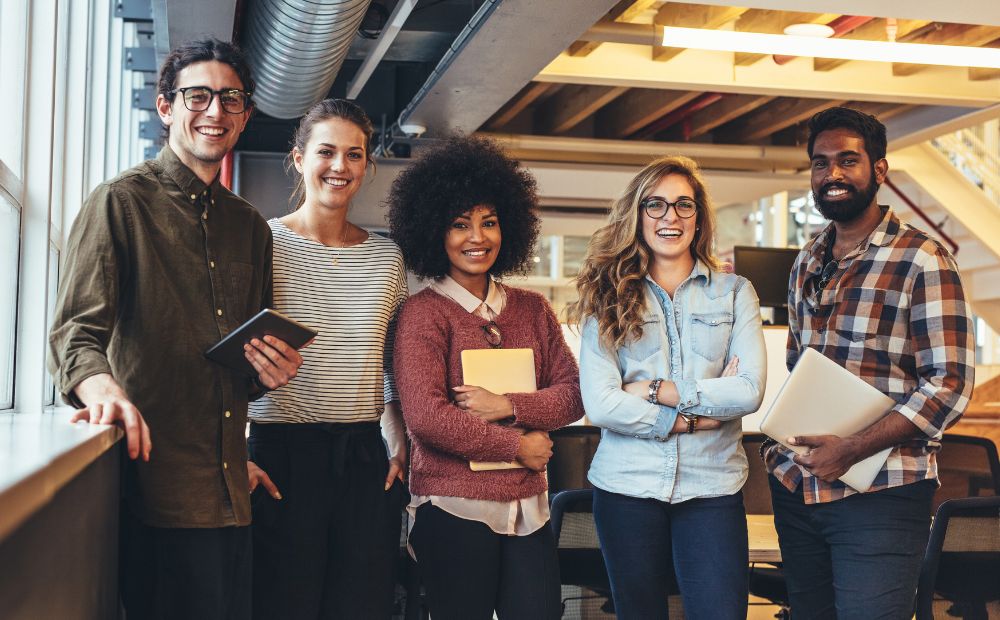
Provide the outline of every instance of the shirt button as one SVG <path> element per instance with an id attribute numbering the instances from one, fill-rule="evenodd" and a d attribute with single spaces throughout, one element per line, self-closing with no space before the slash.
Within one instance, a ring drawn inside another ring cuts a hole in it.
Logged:
<path id="1" fill-rule="evenodd" d="M 205 212 L 203 212 L 202 217 L 203 220 L 207 220 L 208 219 L 208 215 L 207 211 Z"/>
<path id="2" fill-rule="evenodd" d="M 226 418 L 230 418 L 231 416 L 231 411 L 228 410 L 224 412 L 224 417 Z"/>
<path id="3" fill-rule="evenodd" d="M 223 462 L 223 467 L 224 469 L 228 469 L 228 464 L 227 462 Z"/>
<path id="4" fill-rule="evenodd" d="M 223 311 L 220 307 L 220 309 L 216 309 L 218 310 L 216 311 L 218 316 L 222 316 L 223 315 Z"/>
<path id="5" fill-rule="evenodd" d="M 197 199 L 197 195 L 195 194 L 191 194 L 190 197 L 191 200 L 195 200 Z"/>
<path id="6" fill-rule="evenodd" d="M 215 268 L 215 263 L 214 261 L 210 261 L 210 268 Z"/>

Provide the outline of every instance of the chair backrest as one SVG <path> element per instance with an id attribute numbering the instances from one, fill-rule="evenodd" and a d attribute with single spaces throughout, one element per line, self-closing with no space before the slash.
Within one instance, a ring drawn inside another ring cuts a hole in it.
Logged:
<path id="1" fill-rule="evenodd" d="M 570 489 L 592 488 L 586 476 L 600 440 L 601 432 L 600 427 L 585 425 L 575 425 L 561 428 L 550 432 L 550 437 L 553 442 L 553 454 L 547 465 L 547 473 L 550 494 Z"/>
<path id="2" fill-rule="evenodd" d="M 966 611 L 961 617 L 987 617 L 984 612 L 987 604 L 1000 604 L 1000 496 L 948 500 L 941 504 L 936 513 L 923 563 L 917 592 L 916 611 L 917 620 L 933 620 L 933 602 L 935 597 L 949 601 L 949 607 Z"/>
<path id="3" fill-rule="evenodd" d="M 942 439 L 942 447 L 937 456 L 939 482 L 941 486 L 935 493 L 933 509 L 936 510 L 946 500 L 969 497 L 1000 495 L 1000 461 L 996 445 L 989 438 L 955 434 L 945 434 Z"/>
<path id="4" fill-rule="evenodd" d="M 551 497 L 550 522 L 556 540 L 559 557 L 562 584 L 580 586 L 600 591 L 611 591 L 592 514 L 593 488 L 560 491 Z"/>
<path id="5" fill-rule="evenodd" d="M 744 433 L 742 442 L 749 464 L 749 471 L 748 478 L 743 488 L 743 496 L 746 514 L 773 514 L 767 469 L 760 455 L 760 446 L 767 437 L 762 433 Z"/>

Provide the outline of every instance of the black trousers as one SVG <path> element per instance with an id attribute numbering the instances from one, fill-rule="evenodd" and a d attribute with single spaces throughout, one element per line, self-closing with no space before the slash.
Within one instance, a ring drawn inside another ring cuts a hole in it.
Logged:
<path id="1" fill-rule="evenodd" d="M 389 619 L 393 610 L 395 567 L 399 556 L 402 509 L 409 496 L 398 479 L 388 491 L 383 490 L 389 462 L 377 423 L 335 424 L 255 424 L 251 425 L 249 444 L 250 458 L 271 477 L 283 498 L 275 501 L 260 485 L 252 494 L 254 555 L 253 572 L 253 617 L 260 620 Z"/>
<path id="2" fill-rule="evenodd" d="M 553 620 L 561 617 L 560 582 L 556 545 L 551 529 L 548 525 L 527 536 L 510 536 L 497 534 L 483 523 L 453 516 L 427 502 L 418 509 L 410 538 L 426 593 L 429 610 L 433 620 L 491 620 L 495 611 L 500 620 Z"/>
<path id="3" fill-rule="evenodd" d="M 126 612 L 126 620 L 248 620 L 251 615 L 251 583 L 252 567 L 251 534 L 249 527 L 202 528 L 160 528 L 148 526 L 140 522 L 126 506 L 121 512 L 120 567 L 121 596 Z"/>

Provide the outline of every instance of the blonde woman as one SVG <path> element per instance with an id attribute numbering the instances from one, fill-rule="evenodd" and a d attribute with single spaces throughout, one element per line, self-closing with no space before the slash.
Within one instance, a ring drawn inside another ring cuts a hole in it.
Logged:
<path id="1" fill-rule="evenodd" d="M 616 611 L 619 618 L 666 618 L 669 577 L 676 575 L 688 619 L 745 619 L 747 600 L 747 531 L 741 491 L 749 468 L 741 443 L 741 417 L 758 409 L 764 389 L 766 365 L 758 299 L 747 279 L 725 272 L 712 252 L 715 215 L 697 163 L 685 157 L 666 157 L 650 163 L 632 180 L 622 197 L 613 204 L 608 223 L 594 235 L 577 282 L 580 299 L 570 310 L 571 321 L 582 323 L 581 392 L 589 421 L 603 428 L 602 439 L 588 475 L 595 488 L 594 515 L 612 587 Z"/>

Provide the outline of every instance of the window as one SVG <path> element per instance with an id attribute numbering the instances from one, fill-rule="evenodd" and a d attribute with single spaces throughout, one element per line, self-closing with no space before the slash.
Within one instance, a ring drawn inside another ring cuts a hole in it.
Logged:
<path id="1" fill-rule="evenodd" d="M 0 301 L 0 366 L 0 410 L 13 408 L 15 350 L 21 219 L 22 184 L 24 151 L 23 147 L 24 89 L 26 66 L 26 3 L 16 0 L 0 0 L 0 84 L 4 84 L 4 92 L 0 100 L 0 118 L 5 119 L 0 125 Z"/>
<path id="2" fill-rule="evenodd" d="M 21 0 L 0 0 L 0 84 L 3 84 L 3 95 L 0 99 L 0 118 L 5 119 L 0 125 L 0 159 L 17 178 L 21 178 L 23 161 L 23 123 L 15 120 L 24 118 L 24 90 L 26 67 L 26 3 Z"/>
<path id="3" fill-rule="evenodd" d="M 6 191 L 0 188 L 0 299 L 6 300 L 0 306 L 0 410 L 12 408 L 13 404 L 13 381 L 15 332 L 17 287 L 20 217 L 20 212 L 17 206 L 10 198 Z"/>

